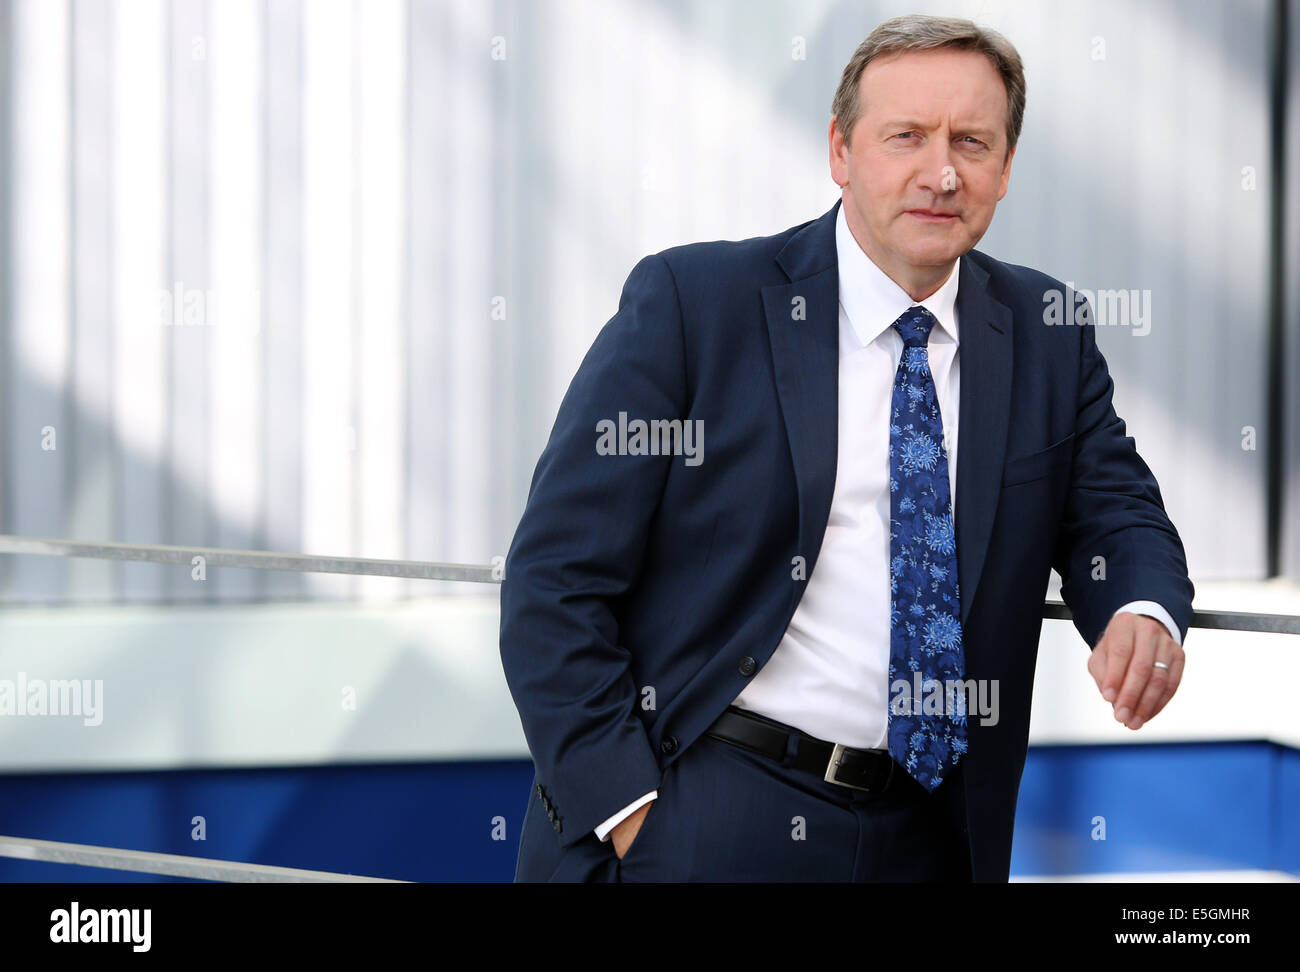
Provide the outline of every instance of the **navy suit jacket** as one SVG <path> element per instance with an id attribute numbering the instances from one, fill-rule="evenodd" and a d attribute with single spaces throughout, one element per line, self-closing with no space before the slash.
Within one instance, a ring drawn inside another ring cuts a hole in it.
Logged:
<path id="1" fill-rule="evenodd" d="M 500 653 L 537 771 L 522 831 L 517 880 L 556 880 L 580 874 L 565 858 L 604 852 L 591 832 L 598 824 L 658 785 L 664 768 L 690 748 L 776 650 L 816 564 L 836 480 L 838 351 L 837 202 L 825 215 L 770 237 L 680 245 L 639 260 L 627 279 L 617 311 L 594 340 L 562 402 L 507 557 L 501 593 Z M 1114 611 L 1129 600 L 1150 599 L 1166 607 L 1185 636 L 1193 612 L 1183 546 L 1164 509 L 1158 485 L 1112 406 L 1112 384 L 1085 301 L 1078 302 L 1080 324 L 1044 324 L 1045 293 L 1066 288 L 1052 277 L 972 251 L 960 258 L 957 308 L 961 327 L 960 448 L 957 465 L 956 537 L 967 678 L 999 680 L 1000 712 L 996 725 L 970 719 L 962 783 L 974 881 L 1007 881 L 1017 794 L 1026 754 L 1036 656 L 1050 568 L 1064 579 L 1062 595 L 1087 646 L 1096 645 Z M 597 424 L 633 418 L 703 420 L 703 462 L 690 465 L 682 455 L 599 455 Z M 1096 557 L 1104 557 L 1104 579 L 1093 579 Z"/>

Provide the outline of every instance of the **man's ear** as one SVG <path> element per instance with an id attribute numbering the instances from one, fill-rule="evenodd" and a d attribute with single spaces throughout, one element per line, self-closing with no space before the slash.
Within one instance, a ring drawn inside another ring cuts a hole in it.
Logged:
<path id="1" fill-rule="evenodd" d="M 828 138 L 829 160 L 832 178 L 837 184 L 842 184 L 848 180 L 847 165 L 842 158 L 847 149 L 842 130 L 838 126 L 836 117 L 832 116 L 828 130 Z"/>
<path id="2" fill-rule="evenodd" d="M 1016 150 L 1016 146 L 1012 146 L 1005 161 L 1001 177 L 1001 182 L 997 199 L 1001 202 L 1008 190 L 1012 160 Z"/>

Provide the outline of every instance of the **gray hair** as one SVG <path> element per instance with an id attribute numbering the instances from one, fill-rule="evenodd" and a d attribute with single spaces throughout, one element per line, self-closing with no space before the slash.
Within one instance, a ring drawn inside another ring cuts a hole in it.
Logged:
<path id="1" fill-rule="evenodd" d="M 1025 111 L 1026 87 L 1022 61 L 1015 47 L 1000 33 L 977 25 L 970 20 L 913 14 L 890 19 L 880 24 L 857 48 L 845 68 L 832 104 L 832 110 L 847 145 L 853 127 L 861 111 L 859 96 L 860 79 L 867 65 L 875 58 L 890 54 L 945 48 L 974 51 L 988 57 L 1001 76 L 1007 93 L 1007 120 L 1008 152 L 1017 144 Z"/>

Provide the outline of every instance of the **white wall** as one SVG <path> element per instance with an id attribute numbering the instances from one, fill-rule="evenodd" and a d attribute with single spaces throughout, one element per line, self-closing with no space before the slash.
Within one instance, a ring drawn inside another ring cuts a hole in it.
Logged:
<path id="1" fill-rule="evenodd" d="M 367 607 L 336 604 L 10 609 L 0 614 L 1 678 L 102 680 L 102 719 L 97 726 L 73 716 L 0 715 L 0 771 L 277 765 L 399 760 L 527 757 L 527 747 L 500 666 L 497 648 L 498 615 L 495 598 L 443 596 L 396 606 Z M 1116 723 L 1086 669 L 1088 649 L 1069 622 L 1045 621 L 1036 676 L 1031 743 L 1136 743 L 1177 740 L 1266 739 L 1300 747 L 1300 709 L 1290 703 L 1289 689 L 1300 676 L 1297 636 L 1192 630 L 1185 646 L 1188 661 L 1182 686 L 1166 710 L 1136 733 Z M 1197 608 L 1300 614 L 1300 585 L 1208 584 L 1197 593 Z"/>

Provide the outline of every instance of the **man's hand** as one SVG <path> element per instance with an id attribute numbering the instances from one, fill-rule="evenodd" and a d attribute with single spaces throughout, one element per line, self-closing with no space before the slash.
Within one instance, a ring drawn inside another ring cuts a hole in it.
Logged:
<path id="1" fill-rule="evenodd" d="M 656 801 L 652 800 L 639 807 L 610 831 L 610 839 L 614 845 L 617 856 L 621 861 L 640 829 L 645 816 Z"/>
<path id="2" fill-rule="evenodd" d="M 1116 720 L 1135 730 L 1160 712 L 1177 690 L 1184 667 L 1184 650 L 1170 636 L 1166 627 L 1154 618 L 1127 612 L 1114 615 L 1090 656 L 1087 666 L 1105 700 L 1112 703 Z M 1168 669 L 1154 666 L 1157 661 L 1168 665 Z"/>

